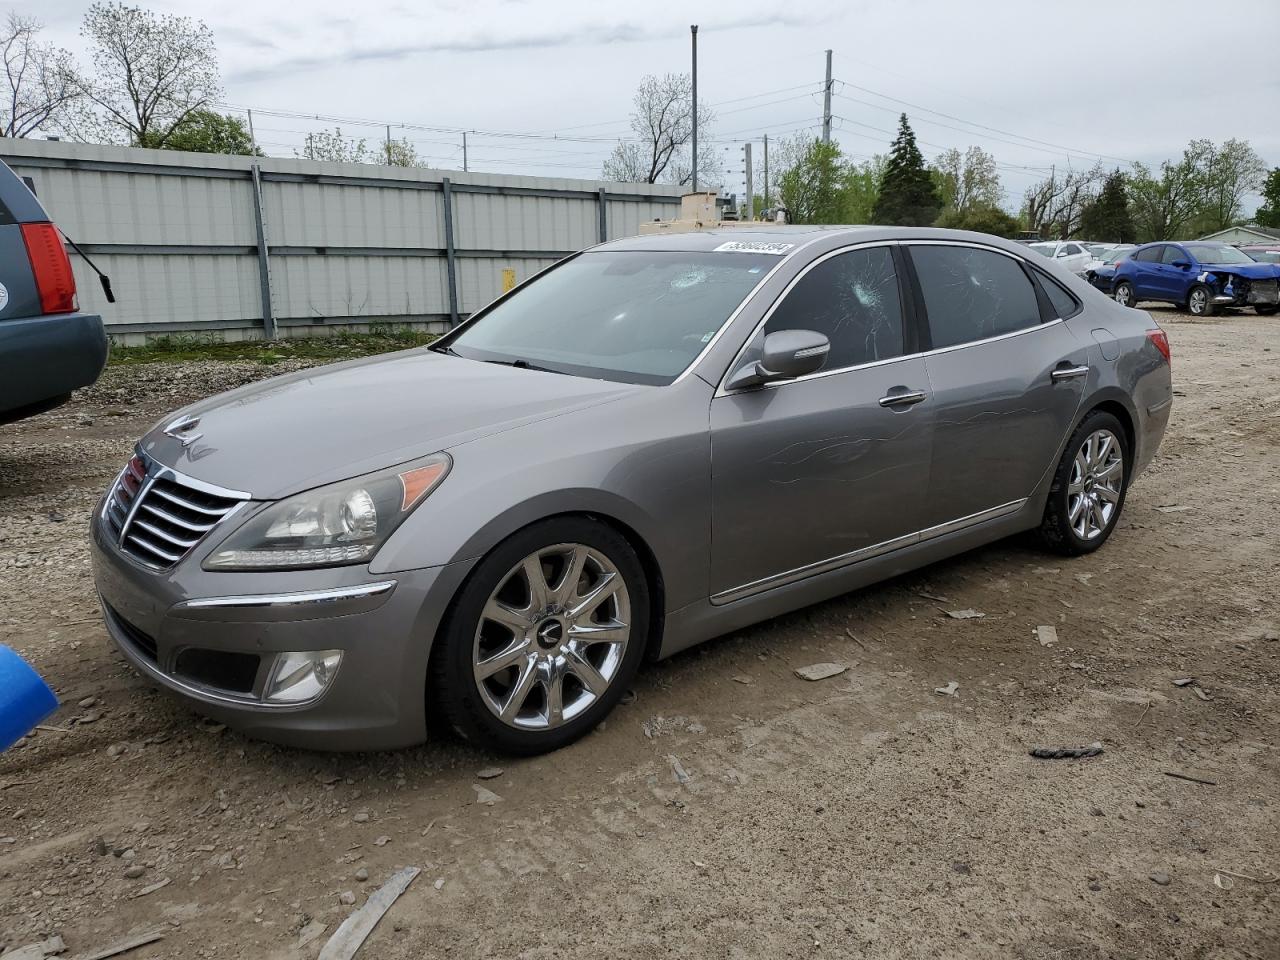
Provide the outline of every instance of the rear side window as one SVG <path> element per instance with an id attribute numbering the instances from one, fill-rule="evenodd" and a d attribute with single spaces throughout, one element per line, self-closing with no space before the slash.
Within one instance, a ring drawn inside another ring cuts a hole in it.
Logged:
<path id="1" fill-rule="evenodd" d="M 983 249 L 932 245 L 911 247 L 911 256 L 916 268 L 927 314 L 934 350 L 1014 332 L 1038 325 L 1041 321 L 1039 306 L 1033 285 L 1020 264 L 1011 257 Z"/>
<path id="2" fill-rule="evenodd" d="M 891 250 L 887 247 L 873 247 L 839 254 L 820 263 L 805 274 L 780 303 L 766 324 L 765 333 L 791 329 L 813 330 L 828 336 L 831 347 L 824 369 L 831 370 L 897 357 L 903 354 L 903 332 L 901 298 Z"/>
<path id="3" fill-rule="evenodd" d="M 1159 262 L 1164 246 L 1154 246 L 1140 251 L 1139 251 L 1130 259 L 1143 262 Z"/>
<path id="4" fill-rule="evenodd" d="M 1054 318 L 1064 319 L 1074 315 L 1082 306 L 1061 284 L 1037 270 L 1037 277 L 1052 305 Z"/>

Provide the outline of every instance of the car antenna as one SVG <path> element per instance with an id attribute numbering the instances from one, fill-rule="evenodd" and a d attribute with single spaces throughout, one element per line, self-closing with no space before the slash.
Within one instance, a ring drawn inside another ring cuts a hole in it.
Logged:
<path id="1" fill-rule="evenodd" d="M 112 290 L 110 278 L 94 263 L 78 244 L 64 233 L 62 233 L 63 238 L 79 255 L 98 276 L 105 296 L 108 303 L 116 303 L 115 297 Z"/>

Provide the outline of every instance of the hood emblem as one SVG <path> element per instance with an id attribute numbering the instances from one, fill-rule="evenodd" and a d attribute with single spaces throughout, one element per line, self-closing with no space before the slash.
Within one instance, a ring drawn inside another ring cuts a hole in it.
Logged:
<path id="1" fill-rule="evenodd" d="M 200 432 L 195 434 L 194 429 L 198 426 L 200 421 L 198 417 L 186 415 L 165 426 L 162 431 L 166 435 L 179 441 L 184 448 L 189 446 L 203 436 Z"/>

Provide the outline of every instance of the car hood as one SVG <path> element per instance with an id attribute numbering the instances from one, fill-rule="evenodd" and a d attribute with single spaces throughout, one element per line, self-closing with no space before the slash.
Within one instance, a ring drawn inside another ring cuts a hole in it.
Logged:
<path id="1" fill-rule="evenodd" d="M 1201 263 L 1200 267 L 1202 272 L 1218 274 L 1229 274 L 1250 279 L 1275 279 L 1280 272 L 1275 264 L 1254 263 L 1250 264 L 1222 264 L 1218 265 Z"/>
<path id="2" fill-rule="evenodd" d="M 140 447 L 156 460 L 198 480 L 263 499 L 274 499 L 319 485 L 356 476 L 463 444 L 476 438 L 611 401 L 650 388 L 484 363 L 419 349 L 305 370 L 249 385 L 192 405 L 167 417 L 143 438 Z M 172 425 L 190 417 L 199 421 L 180 430 Z"/>

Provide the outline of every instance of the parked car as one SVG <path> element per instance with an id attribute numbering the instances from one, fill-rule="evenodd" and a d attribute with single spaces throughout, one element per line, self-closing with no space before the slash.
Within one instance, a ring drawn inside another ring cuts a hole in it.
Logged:
<path id="1" fill-rule="evenodd" d="M 1269 246 L 1263 245 L 1246 245 L 1239 248 L 1257 262 L 1280 264 L 1280 242 Z"/>
<path id="2" fill-rule="evenodd" d="M 1177 304 L 1195 316 L 1210 316 L 1223 307 L 1253 307 L 1260 315 L 1272 315 L 1280 308 L 1280 267 L 1258 262 L 1237 248 L 1220 243 L 1194 241 L 1182 243 L 1152 243 L 1140 247 L 1116 266 L 1113 282 L 1113 297 L 1122 305 L 1133 306 L 1142 301 L 1162 301 Z"/>
<path id="3" fill-rule="evenodd" d="M 79 312 L 74 277 L 62 236 L 30 189 L 7 165 L 0 161 L 0 425 L 51 409 L 66 401 L 73 390 L 94 383 L 106 364 L 108 345 L 100 316 Z"/>
<path id="4" fill-rule="evenodd" d="M 1104 253 L 1101 257 L 1091 260 L 1083 275 L 1087 282 L 1096 288 L 1106 293 L 1110 293 L 1117 263 L 1132 253 L 1137 245 L 1117 245 L 1112 249 Z"/>
<path id="5" fill-rule="evenodd" d="M 380 749 L 424 741 L 430 712 L 472 740 L 518 754 L 562 747 L 595 727 L 628 687 L 642 662 L 1021 531 L 1037 529 L 1048 547 L 1069 555 L 1096 551 L 1114 531 L 1130 484 L 1157 452 L 1172 400 L 1168 339 L 1142 312 L 1123 309 L 1056 264 L 992 236 L 944 230 L 870 227 L 823 229 L 783 226 L 641 237 L 611 242 L 565 259 L 498 299 L 430 347 L 308 370 L 238 389 L 180 410 L 146 434 L 98 507 L 92 526 L 94 574 L 110 635 L 135 669 L 205 713 L 257 736 L 326 749 Z"/>
<path id="6" fill-rule="evenodd" d="M 1092 257 L 1088 250 L 1080 243 L 1073 241 L 1049 241 L 1029 244 L 1030 248 L 1045 257 L 1051 259 L 1072 273 L 1082 275 Z"/>

